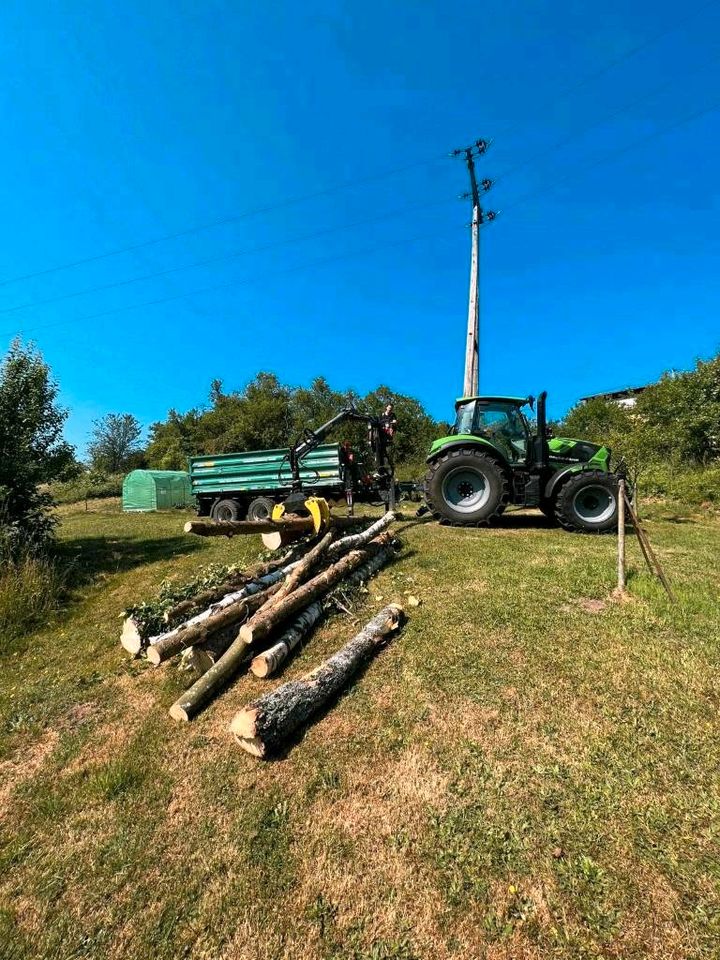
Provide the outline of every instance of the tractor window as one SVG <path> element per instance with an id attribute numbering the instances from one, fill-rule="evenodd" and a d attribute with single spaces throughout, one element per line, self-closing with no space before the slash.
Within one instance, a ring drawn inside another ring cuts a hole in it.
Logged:
<path id="1" fill-rule="evenodd" d="M 516 405 L 499 401 L 481 402 L 478 405 L 474 432 L 492 442 L 505 456 L 510 463 L 525 462 L 527 455 L 528 437 L 526 423 Z"/>
<path id="2" fill-rule="evenodd" d="M 458 407 L 456 419 L 453 429 L 453 434 L 465 434 L 469 435 L 473 433 L 473 425 L 476 406 L 475 402 L 470 402 Z"/>

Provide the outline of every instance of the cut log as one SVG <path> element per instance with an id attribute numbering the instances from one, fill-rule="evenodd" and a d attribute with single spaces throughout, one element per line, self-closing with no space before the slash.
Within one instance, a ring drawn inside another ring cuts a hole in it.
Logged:
<path id="1" fill-rule="evenodd" d="M 287 659 L 291 653 L 313 629 L 323 615 L 324 609 L 322 601 L 316 601 L 306 608 L 283 634 L 276 644 L 254 658 L 251 664 L 251 671 L 256 677 L 264 678 L 273 675 Z"/>
<path id="2" fill-rule="evenodd" d="M 339 692 L 389 634 L 401 625 L 403 614 L 402 607 L 391 603 L 374 617 L 348 644 L 313 671 L 300 679 L 286 683 L 239 711 L 232 720 L 230 729 L 242 748 L 254 756 L 264 758 L 280 750 L 292 734 L 304 724 Z"/>
<path id="3" fill-rule="evenodd" d="M 313 531 L 314 525 L 311 517 L 300 517 L 294 516 L 277 521 L 268 520 L 218 521 L 207 519 L 189 520 L 184 527 L 184 532 L 201 536 L 226 536 L 249 535 L 286 531 L 296 533 L 306 534 Z M 344 529 L 362 522 L 363 518 L 332 516 L 330 520 L 330 525 L 338 529 Z"/>
<path id="4" fill-rule="evenodd" d="M 236 622 L 246 614 L 247 609 L 243 608 L 237 618 L 230 617 L 228 621 L 213 621 L 209 630 L 198 629 L 218 613 L 239 603 L 279 582 L 294 569 L 296 563 L 292 563 L 269 574 L 231 594 L 227 595 L 220 601 L 179 626 L 163 634 L 152 637 L 148 640 L 148 659 L 156 665 L 171 656 L 192 645 L 205 639 L 207 635 L 231 622 Z M 154 648 L 162 643 L 162 654 L 153 653 Z"/>
<path id="5" fill-rule="evenodd" d="M 336 559 L 344 553 L 351 549 L 356 549 L 368 543 L 389 527 L 392 522 L 396 519 L 396 515 L 392 512 L 387 512 L 379 519 L 364 530 L 356 534 L 350 534 L 338 540 L 329 547 L 327 553 L 327 559 Z"/>
<path id="6" fill-rule="evenodd" d="M 187 622 L 159 639 L 147 648 L 147 660 L 156 667 L 190 646 L 203 642 L 214 633 L 237 624 L 262 607 L 270 596 L 282 586 L 278 582 L 269 587 L 252 590 L 258 584 L 251 584 L 244 588 L 245 595 L 232 603 L 223 605 L 222 601 L 215 606 L 212 613 L 199 623 Z"/>
<path id="7" fill-rule="evenodd" d="M 189 666 L 198 677 L 203 676 L 222 656 L 230 647 L 237 635 L 237 627 L 235 625 L 215 633 L 202 643 L 195 644 L 184 652 Z"/>
<path id="8" fill-rule="evenodd" d="M 309 550 L 303 559 L 298 562 L 295 568 L 285 579 L 278 591 L 266 602 L 274 604 L 281 601 L 298 587 L 306 577 L 308 573 L 331 544 L 335 535 L 335 531 L 330 529 L 322 539 Z"/>
<path id="9" fill-rule="evenodd" d="M 206 673 L 178 698 L 168 712 L 174 720 L 189 722 L 195 716 L 221 691 L 240 669 L 243 663 L 249 657 L 248 646 L 241 638 L 237 637 L 221 657 L 208 669 Z"/>
<path id="10" fill-rule="evenodd" d="M 121 644 L 125 650 L 134 656 L 140 653 L 143 643 L 142 631 L 141 626 L 135 618 L 131 617 L 127 617 L 123 622 L 123 627 L 121 635 Z"/>
<path id="11" fill-rule="evenodd" d="M 251 672 L 260 679 L 273 675 L 282 665 L 310 632 L 322 616 L 324 608 L 322 602 L 317 601 L 306 608 L 274 645 L 254 658 L 251 664 Z M 390 545 L 380 550 L 338 586 L 337 591 L 342 587 L 353 589 L 371 578 L 394 554 L 394 547 Z"/>
<path id="12" fill-rule="evenodd" d="M 286 597 L 280 602 L 260 611 L 241 627 L 239 635 L 248 645 L 263 640 L 273 629 L 312 602 L 320 598 L 342 579 L 352 573 L 380 548 L 386 547 L 389 542 L 389 533 L 383 533 L 363 549 L 351 551 L 337 562 L 320 573 Z"/>

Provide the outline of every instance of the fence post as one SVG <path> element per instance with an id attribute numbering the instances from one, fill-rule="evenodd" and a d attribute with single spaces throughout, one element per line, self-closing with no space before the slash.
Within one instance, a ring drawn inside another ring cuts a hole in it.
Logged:
<path id="1" fill-rule="evenodd" d="M 618 584 L 617 588 L 619 593 L 624 593 L 626 588 L 625 547 L 625 499 L 626 495 L 624 479 L 620 479 L 618 483 L 618 525 L 617 570 Z"/>

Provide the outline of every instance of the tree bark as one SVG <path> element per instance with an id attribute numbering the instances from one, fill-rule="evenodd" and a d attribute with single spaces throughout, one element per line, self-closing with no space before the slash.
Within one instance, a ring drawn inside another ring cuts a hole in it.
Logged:
<path id="1" fill-rule="evenodd" d="M 161 635 L 150 638 L 147 653 L 148 660 L 156 666 L 187 647 L 203 640 L 214 631 L 237 622 L 248 612 L 248 602 L 251 597 L 273 587 L 295 568 L 292 564 L 243 587 L 242 589 L 226 596 L 216 604 L 177 627 Z M 259 601 L 249 605 L 253 610 L 263 603 L 265 598 L 261 597 Z"/>
<path id="2" fill-rule="evenodd" d="M 310 673 L 298 680 L 287 683 L 260 698 L 237 713 L 232 721 L 230 729 L 243 749 L 255 756 L 264 758 L 278 751 L 287 741 L 289 737 L 340 691 L 390 632 L 394 631 L 401 625 L 403 614 L 402 608 L 395 604 L 390 604 L 374 617 L 361 632 L 339 651 Z"/>
<path id="3" fill-rule="evenodd" d="M 248 644 L 238 637 L 234 641 L 221 657 L 210 667 L 204 675 L 179 697 L 169 710 L 169 714 L 173 719 L 181 721 L 189 721 L 202 710 L 204 706 L 214 698 L 239 670 L 248 655 Z"/>
<path id="4" fill-rule="evenodd" d="M 276 672 L 311 631 L 322 616 L 324 610 L 322 601 L 316 601 L 305 609 L 274 645 L 254 658 L 251 664 L 251 672 L 260 679 L 270 676 Z M 390 545 L 380 550 L 335 589 L 346 587 L 351 590 L 371 578 L 394 554 L 394 548 Z"/>
<path id="5" fill-rule="evenodd" d="M 384 533 L 365 548 L 351 551 L 347 555 L 300 587 L 280 602 L 260 611 L 241 627 L 239 635 L 248 645 L 263 640 L 274 628 L 313 601 L 320 598 L 342 579 L 352 573 L 380 548 L 389 544 L 389 534 Z"/>
<path id="6" fill-rule="evenodd" d="M 318 543 L 314 545 L 298 563 L 294 570 L 288 575 L 278 590 L 267 602 L 273 604 L 278 603 L 295 590 L 304 579 L 320 557 L 325 553 L 330 546 L 334 537 L 335 533 L 331 528 Z"/>
<path id="7" fill-rule="evenodd" d="M 364 530 L 356 534 L 351 534 L 338 540 L 329 547 L 327 553 L 327 559 L 336 559 L 345 552 L 351 549 L 356 549 L 368 543 L 389 527 L 392 522 L 396 519 L 396 515 L 392 512 L 388 512 L 379 519 Z"/>
<path id="8" fill-rule="evenodd" d="M 283 634 L 277 643 L 254 658 L 251 664 L 251 671 L 256 677 L 263 678 L 270 676 L 275 673 L 288 658 L 292 652 L 312 630 L 322 617 L 324 610 L 322 601 L 315 601 L 302 612 L 293 623 Z"/>
<path id="9" fill-rule="evenodd" d="M 188 665 L 192 668 L 197 677 L 203 676 L 222 656 L 229 649 L 237 634 L 237 628 L 235 624 L 225 629 L 218 631 L 201 643 L 197 643 L 186 650 L 183 656 L 187 658 Z"/>

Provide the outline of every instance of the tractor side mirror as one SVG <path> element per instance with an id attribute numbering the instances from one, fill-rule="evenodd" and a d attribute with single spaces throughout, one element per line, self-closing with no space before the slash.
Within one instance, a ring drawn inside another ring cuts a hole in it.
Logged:
<path id="1" fill-rule="evenodd" d="M 555 435 L 553 430 L 551 426 L 547 425 L 545 429 L 545 438 L 549 440 L 550 439 L 552 439 Z"/>

